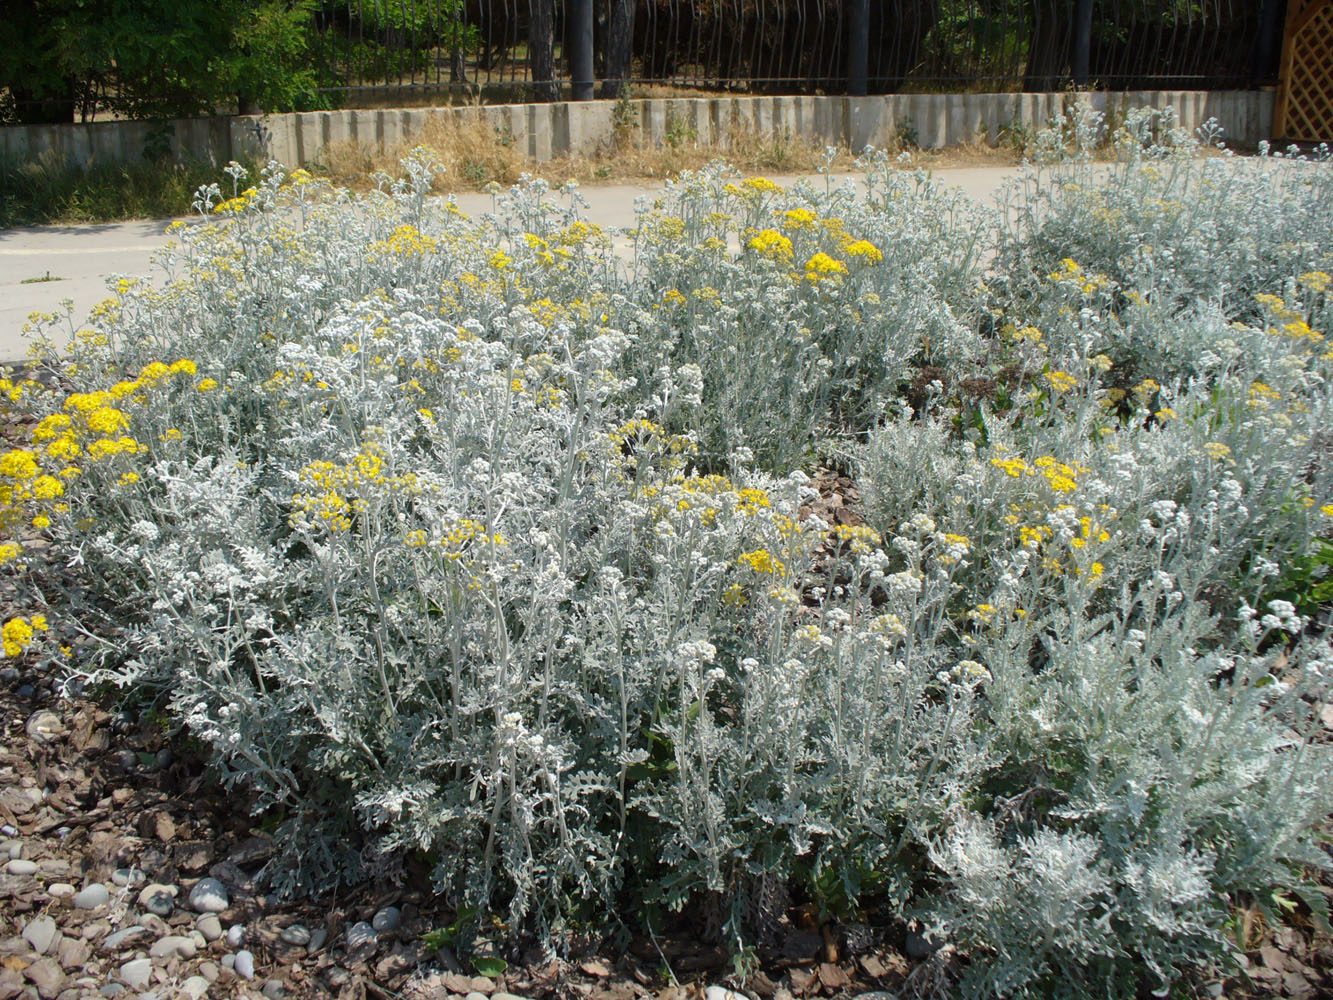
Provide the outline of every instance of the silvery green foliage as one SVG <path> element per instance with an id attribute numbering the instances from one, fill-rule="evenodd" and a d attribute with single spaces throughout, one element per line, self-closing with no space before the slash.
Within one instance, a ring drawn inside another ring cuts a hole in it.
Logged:
<path id="1" fill-rule="evenodd" d="M 1034 258 L 1025 295 L 1010 301 L 1002 358 L 991 366 L 1001 391 L 974 405 L 938 385 L 920 413 L 900 412 L 873 431 L 856 456 L 870 524 L 887 532 L 928 508 L 944 532 L 968 532 L 976 550 L 990 553 L 964 578 L 973 630 L 960 638 L 990 673 L 977 723 L 994 770 L 930 843 L 939 891 L 918 905 L 936 940 L 973 957 L 960 989 L 967 995 L 1116 995 L 1166 989 L 1205 954 L 1222 961 L 1236 946 L 1222 929 L 1236 898 L 1287 884 L 1289 865 L 1327 866 L 1327 856 L 1308 835 L 1329 809 L 1328 761 L 1316 716 L 1333 683 L 1324 621 L 1285 654 L 1281 647 L 1308 626 L 1285 598 L 1287 573 L 1320 552 L 1329 531 L 1315 502 L 1333 490 L 1326 433 L 1332 404 L 1324 337 L 1327 281 L 1307 270 L 1325 244 L 1309 257 L 1289 248 L 1251 265 L 1279 295 L 1197 301 L 1162 296 L 1130 268 L 1110 277 L 1083 262 Z M 1186 244 L 1177 252 L 1181 269 L 1202 266 L 1211 247 Z M 1329 209 L 1296 197 L 1287 206 L 1293 225 Z M 1039 231 L 1013 237 L 1023 255 L 1047 237 Z"/>
<path id="2" fill-rule="evenodd" d="M 1172 113 L 1137 109 L 1110 135 L 1100 114 L 1074 113 L 1040 136 L 1034 163 L 1015 183 L 1005 202 L 998 271 L 1013 280 L 1015 293 L 1027 289 L 1019 275 L 1042 274 L 1057 269 L 1062 259 L 1073 258 L 1089 273 L 1104 273 L 1116 284 L 1169 307 L 1192 306 L 1197 300 L 1224 300 L 1229 310 L 1253 306 L 1253 294 L 1274 291 L 1302 271 L 1328 270 L 1332 264 L 1326 238 L 1333 187 L 1323 149 L 1311 159 L 1274 153 L 1264 147 L 1258 156 L 1235 156 L 1221 144 L 1221 130 L 1212 124 L 1193 136 L 1176 127 Z M 1089 153 L 1099 143 L 1109 143 L 1117 155 L 1112 162 L 1099 162 Z M 1072 154 L 1063 149 L 1061 137 L 1075 135 Z"/>
<path id="3" fill-rule="evenodd" d="M 1286 876 L 1276 859 L 1323 864 L 1322 854 L 1305 833 L 1327 809 L 1326 760 L 1311 759 L 1308 741 L 1315 726 L 1303 697 L 1328 697 L 1328 650 L 1314 650 L 1296 672 L 1302 690 L 1274 690 L 1267 672 L 1272 658 L 1220 651 L 1201 653 L 1197 647 L 1216 639 L 1197 605 L 1182 603 L 1155 622 L 1064 616 L 1045 623 L 1040 668 L 1030 663 L 1031 625 L 1025 622 L 979 644 L 978 654 L 995 674 L 987 696 L 995 734 L 991 758 L 1000 763 L 993 787 L 1025 791 L 996 797 L 990 809 L 962 815 L 931 851 L 945 875 L 942 896 L 924 908 L 936 922 L 936 936 L 969 954 L 988 953 L 990 960 L 971 964 L 966 983 L 976 993 L 1086 995 L 1164 987 L 1205 954 L 1226 955 L 1235 947 L 1221 932 L 1229 898 L 1242 886 L 1282 883 Z"/>
<path id="4" fill-rule="evenodd" d="M 35 389 L 33 459 L 65 476 L 60 504 L 42 506 L 49 546 L 25 553 L 24 595 L 52 624 L 33 651 L 61 658 L 54 635 L 81 637 L 71 675 L 163 704 L 206 745 L 223 780 L 278 825 L 284 850 L 268 873 L 283 890 L 320 889 L 391 873 L 409 856 L 427 858 L 440 893 L 547 935 L 603 917 L 618 899 L 706 908 L 735 944 L 754 939 L 772 885 L 878 920 L 919 919 L 964 962 L 966 995 L 1125 994 L 1225 964 L 1232 908 L 1299 885 L 1301 867 L 1325 864 L 1313 834 L 1331 804 L 1329 752 L 1313 738 L 1330 681 L 1330 654 L 1307 600 L 1330 529 L 1327 220 L 1316 173 L 1266 208 L 1248 272 L 1218 249 L 1225 207 L 1199 198 L 1199 218 L 1165 223 L 1148 203 L 1211 180 L 1257 191 L 1289 167 L 1193 157 L 1177 135 L 1174 152 L 1128 156 L 1122 214 L 1090 230 L 1089 196 L 1067 188 L 1005 237 L 1001 273 L 982 286 L 985 212 L 871 154 L 866 193 L 735 179 L 720 165 L 674 183 L 620 244 L 581 218 L 578 192 L 525 180 L 476 220 L 427 195 L 435 168 L 421 156 L 361 199 L 274 168 L 201 224 L 180 230 L 163 288 L 123 281 L 56 366 L 75 394 Z M 830 440 L 853 461 L 864 504 L 834 525 L 820 521 L 811 456 Z M 1149 225 L 1172 270 L 1146 270 L 1122 253 Z"/>
<path id="5" fill-rule="evenodd" d="M 683 367 L 702 371 L 704 403 L 695 416 L 701 443 L 712 453 L 727 454 L 739 447 L 749 448 L 764 465 L 783 469 L 809 457 L 813 426 L 818 433 L 855 431 L 873 421 L 897 394 L 911 366 L 978 357 L 985 348 L 975 335 L 975 292 L 991 214 L 924 173 L 894 170 L 885 154 L 871 151 L 861 160 L 865 190 L 827 179 L 822 190 L 805 182 L 788 191 L 744 181 L 717 165 L 672 182 L 641 215 L 635 241 L 635 287 L 641 302 L 679 291 L 687 300 L 655 309 L 636 339 L 635 376 L 648 385 Z M 850 273 L 841 282 L 818 281 L 808 262 L 819 252 L 845 259 Z M 781 232 L 791 241 L 781 252 L 735 254 L 765 232 Z M 856 241 L 866 241 L 884 260 L 871 262 L 846 251 Z"/>
<path id="6" fill-rule="evenodd" d="M 903 523 L 920 501 L 934 502 L 941 530 L 969 530 L 976 547 L 992 555 L 965 578 L 972 628 L 960 638 L 989 673 L 976 724 L 992 771 L 935 835 L 930 857 L 942 874 L 940 894 L 918 905 L 938 940 L 974 957 L 964 984 L 967 995 L 1089 995 L 1165 986 L 1205 955 L 1225 956 L 1233 946 L 1221 932 L 1229 900 L 1260 885 L 1283 886 L 1286 864 L 1327 865 L 1309 834 L 1329 809 L 1328 755 L 1315 741 L 1333 680 L 1327 643 L 1311 637 L 1276 679 L 1273 668 L 1286 659 L 1270 640 L 1303 629 L 1290 604 L 1265 600 L 1282 568 L 1312 544 L 1294 476 L 1305 474 L 1310 427 L 1327 421 L 1328 388 L 1320 386 L 1320 407 L 1307 426 L 1258 434 L 1219 425 L 1211 442 L 1199 442 L 1184 422 L 1130 426 L 1129 441 L 1090 446 L 1105 436 L 1045 427 L 995 427 L 985 447 L 964 446 L 948 485 L 923 493 L 901 491 L 902 475 L 946 435 L 938 423 L 897 421 L 875 432 L 862 453 L 862 480 L 873 524 Z M 1043 475 L 1012 476 L 999 466 L 1017 456 L 1058 456 L 1076 469 L 1077 490 L 1055 491 Z M 1328 469 L 1321 468 L 1314 488 L 1328 493 Z M 1227 442 L 1226 461 L 1203 449 Z"/>

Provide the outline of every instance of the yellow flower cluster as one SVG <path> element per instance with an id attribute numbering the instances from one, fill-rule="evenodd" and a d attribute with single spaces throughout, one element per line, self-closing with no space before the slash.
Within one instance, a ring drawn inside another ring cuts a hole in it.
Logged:
<path id="1" fill-rule="evenodd" d="M 1299 284 L 1303 287 L 1318 294 L 1327 293 L 1333 284 L 1333 277 L 1323 271 L 1312 271 L 1301 274 L 1297 279 Z"/>
<path id="2" fill-rule="evenodd" d="M 939 562 L 943 565 L 947 566 L 956 564 L 970 552 L 971 542 L 969 536 L 953 533 L 943 533 L 937 537 L 943 551 L 938 556 Z"/>
<path id="3" fill-rule="evenodd" d="M 1071 258 L 1064 258 L 1059 268 L 1049 274 L 1047 279 L 1056 284 L 1070 284 L 1076 287 L 1085 295 L 1092 295 L 1110 286 L 1110 280 L 1107 276 L 1100 274 L 1087 275 L 1078 263 Z"/>
<path id="4" fill-rule="evenodd" d="M 336 534 L 350 531 L 353 523 L 352 515 L 363 510 L 365 505 L 363 500 L 355 499 L 350 502 L 340 494 L 333 492 L 326 492 L 319 494 L 294 494 L 293 499 L 294 513 L 292 519 L 293 527 L 300 527 L 305 517 L 312 516 L 323 524 L 331 532 Z"/>
<path id="5" fill-rule="evenodd" d="M 793 255 L 793 245 L 791 240 L 776 229 L 765 229 L 750 239 L 748 245 L 751 249 L 768 258 L 778 260 L 791 260 Z"/>
<path id="6" fill-rule="evenodd" d="M 549 328 L 570 315 L 569 310 L 564 306 L 548 298 L 544 297 L 531 302 L 528 307 L 529 312 L 544 326 Z"/>
<path id="7" fill-rule="evenodd" d="M 435 239 L 423 234 L 415 227 L 409 224 L 403 224 L 394 229 L 387 239 L 372 243 L 370 251 L 373 256 L 385 256 L 412 257 L 423 256 L 435 252 L 438 245 Z"/>
<path id="8" fill-rule="evenodd" d="M 998 609 L 994 605 L 987 603 L 979 603 L 967 613 L 967 617 L 971 620 L 982 625 L 988 625 L 993 623 L 996 617 Z"/>
<path id="9" fill-rule="evenodd" d="M 991 465 L 1004 471 L 1009 477 L 1018 478 L 1025 476 L 1040 476 L 1044 478 L 1051 489 L 1058 493 L 1071 493 L 1077 489 L 1077 477 L 1089 471 L 1087 467 L 1077 464 L 1069 464 L 1060 462 L 1052 456 L 1041 456 L 1030 464 L 1020 457 L 997 457 L 991 459 Z"/>
<path id="10" fill-rule="evenodd" d="M 766 491 L 758 488 L 748 487 L 736 491 L 738 500 L 737 508 L 744 516 L 753 516 L 761 510 L 771 507 L 770 497 Z"/>
<path id="11" fill-rule="evenodd" d="M 0 629 L 0 639 L 3 643 L 4 656 L 12 658 L 21 655 L 31 644 L 37 632 L 43 632 L 48 630 L 47 620 L 43 615 L 37 614 L 30 618 L 18 617 L 10 619 Z"/>
<path id="12" fill-rule="evenodd" d="M 1079 533 L 1069 542 L 1074 549 L 1083 549 L 1091 543 L 1104 543 L 1110 540 L 1110 533 L 1103 527 L 1094 523 L 1090 516 L 1082 516 L 1079 520 Z"/>
<path id="13" fill-rule="evenodd" d="M 1268 293 L 1261 293 L 1254 296 L 1255 302 L 1270 312 L 1277 320 L 1285 322 L 1300 319 L 1302 314 L 1288 305 L 1282 297 Z"/>
<path id="14" fill-rule="evenodd" d="M 601 226 L 582 220 L 576 220 L 557 232 L 553 237 L 560 245 L 569 247 L 576 246 L 586 243 L 609 245 L 610 241 Z"/>
<path id="15" fill-rule="evenodd" d="M 877 264 L 882 262 L 884 258 L 883 252 L 871 242 L 863 239 L 858 239 L 846 244 L 843 249 L 848 256 L 862 261 L 868 264 Z"/>
<path id="16" fill-rule="evenodd" d="M 332 533 L 342 533 L 351 530 L 354 515 L 365 512 L 367 505 L 367 495 L 373 492 L 416 494 L 419 489 L 418 477 L 413 473 L 387 475 L 382 455 L 376 445 L 368 444 L 347 463 L 338 464 L 325 460 L 311 462 L 301 470 L 300 481 L 315 486 L 318 490 L 293 494 L 291 522 L 295 527 L 302 526 L 310 517 L 321 523 Z"/>
<path id="17" fill-rule="evenodd" d="M 1266 332 L 1274 336 L 1281 336 L 1296 340 L 1308 341 L 1312 346 L 1322 343 L 1326 338 L 1324 333 L 1311 327 L 1307 319 L 1299 309 L 1295 308 L 1279 296 L 1262 292 L 1254 297 L 1255 302 L 1264 308 L 1280 325 L 1268 327 Z M 1301 275 L 1297 282 L 1316 294 L 1323 294 L 1329 288 L 1330 276 L 1321 271 L 1313 271 Z"/>
<path id="18" fill-rule="evenodd" d="M 458 561 L 462 558 L 469 546 L 476 545 L 507 546 L 507 540 L 500 532 L 489 532 L 484 524 L 474 519 L 464 518 L 445 526 L 438 543 L 445 551 L 445 557 L 451 561 Z"/>
<path id="19" fill-rule="evenodd" d="M 60 478 L 69 479 L 81 472 L 74 462 L 83 454 L 95 462 L 125 454 L 137 454 L 144 449 L 144 444 L 128 434 L 132 421 L 130 415 L 117 404 L 145 405 L 149 400 L 148 393 L 181 375 L 192 376 L 197 370 L 194 362 L 183 358 L 170 365 L 163 362 L 152 362 L 143 367 L 136 378 L 115 383 L 109 390 L 71 393 L 63 403 L 63 412 L 49 414 L 36 425 L 31 434 L 32 443 L 39 446 L 43 457 L 62 466 L 57 473 Z M 64 491 L 55 489 L 51 476 L 36 482 L 33 494 L 37 499 L 51 499 Z"/>
<path id="20" fill-rule="evenodd" d="M 636 418 L 628 421 L 609 433 L 610 440 L 619 445 L 624 445 L 633 440 L 645 437 L 666 438 L 666 431 L 661 425 L 645 418 Z"/>
<path id="21" fill-rule="evenodd" d="M 878 532 L 866 525 L 858 525 L 838 524 L 833 527 L 833 533 L 838 540 L 847 544 L 850 551 L 854 554 L 867 554 L 880 543 L 881 538 Z"/>
<path id="22" fill-rule="evenodd" d="M 892 613 L 885 613 L 874 618 L 870 623 L 870 629 L 877 634 L 890 638 L 904 638 L 907 634 L 907 629 L 901 618 L 897 615 Z"/>
<path id="23" fill-rule="evenodd" d="M 747 566 L 756 573 L 767 575 L 784 575 L 786 571 L 785 564 L 766 549 L 762 548 L 743 553 L 738 558 L 738 564 Z"/>
<path id="24" fill-rule="evenodd" d="M 1078 517 L 1078 528 L 1069 540 L 1067 553 L 1051 552 L 1045 546 L 1055 535 L 1053 528 L 1045 523 L 1023 524 L 1019 515 L 1023 508 L 1014 505 L 1004 521 L 1018 529 L 1019 542 L 1022 547 L 1034 552 L 1041 551 L 1045 553 L 1041 563 L 1043 568 L 1057 575 L 1063 574 L 1068 568 L 1076 576 L 1083 576 L 1085 566 L 1089 579 L 1096 580 L 1104 574 L 1104 565 L 1100 561 L 1082 562 L 1093 547 L 1111 541 L 1111 532 L 1089 514 Z M 1054 514 L 1064 514 L 1074 509 L 1071 505 L 1062 504 L 1054 508 Z M 1099 508 L 1102 517 L 1114 517 L 1114 511 L 1102 504 Z M 1062 556 L 1068 558 L 1068 563 L 1062 560 Z"/>
<path id="25" fill-rule="evenodd" d="M 607 437 L 612 449 L 610 457 L 615 465 L 621 467 L 636 467 L 641 456 L 647 455 L 670 456 L 665 464 L 668 469 L 678 469 L 684 463 L 684 456 L 697 453 L 697 445 L 688 436 L 669 434 L 663 426 L 645 418 L 634 418 L 608 432 Z"/>
<path id="26" fill-rule="evenodd" d="M 1057 394 L 1063 394 L 1071 391 L 1078 386 L 1078 378 L 1067 372 L 1056 370 L 1045 372 L 1044 377 L 1051 389 Z"/>
<path id="27" fill-rule="evenodd" d="M 1320 343 L 1326 338 L 1322 332 L 1312 329 L 1304 319 L 1297 319 L 1284 324 L 1280 329 L 1271 331 L 1276 334 L 1285 336 L 1298 340 L 1307 340 L 1314 344 Z"/>
<path id="28" fill-rule="evenodd" d="M 788 228 L 796 230 L 810 229 L 814 227 L 818 220 L 817 214 L 808 208 L 796 208 L 787 210 L 781 213 L 783 224 Z"/>
<path id="29" fill-rule="evenodd" d="M 524 239 L 529 248 L 534 250 L 538 259 L 543 265 L 550 266 L 556 264 L 556 258 L 547 241 L 538 235 L 531 233 L 524 233 Z"/>
<path id="30" fill-rule="evenodd" d="M 17 448 L 0 455 L 0 529 L 11 530 L 29 521 L 32 515 L 28 508 L 33 502 L 52 501 L 62 496 L 65 490 L 64 481 L 42 470 L 37 453 L 25 448 Z M 7 549 L 1 564 L 12 561 L 21 553 L 21 547 L 11 544 L 13 549 Z M 70 475 L 77 474 L 78 470 L 74 469 Z"/>
<path id="31" fill-rule="evenodd" d="M 600 227 L 581 220 L 577 220 L 565 228 L 553 234 L 550 240 L 533 233 L 524 233 L 524 240 L 527 246 L 534 251 L 538 261 L 545 266 L 550 267 L 571 260 L 574 255 L 572 248 L 587 243 L 610 245 Z"/>
<path id="32" fill-rule="evenodd" d="M 846 265 L 842 261 L 822 252 L 818 252 L 809 258 L 805 265 L 806 279 L 816 282 L 835 275 L 844 275 L 848 273 Z"/>
<path id="33" fill-rule="evenodd" d="M 1038 549 L 1041 544 L 1052 536 L 1053 532 L 1051 528 L 1043 524 L 1037 525 L 1022 525 L 1019 530 L 1020 538 L 1020 544 L 1027 549 Z"/>
<path id="34" fill-rule="evenodd" d="M 11 402 L 18 402 L 22 397 L 25 391 L 40 384 L 32 380 L 23 380 L 15 382 L 8 378 L 0 378 L 0 393 Z"/>
<path id="35" fill-rule="evenodd" d="M 213 214 L 232 215 L 240 214 L 258 197 L 258 190 L 253 186 L 242 191 L 234 197 L 221 202 L 213 208 Z"/>
<path id="36" fill-rule="evenodd" d="M 144 445 L 133 437 L 121 436 L 117 438 L 101 438 L 90 443 L 87 449 L 87 454 L 90 459 L 97 461 L 121 455 L 132 455 L 137 454 L 144 450 Z"/>
<path id="37" fill-rule="evenodd" d="M 1255 380 L 1250 385 L 1247 391 L 1247 399 L 1253 404 L 1258 401 L 1274 402 L 1282 400 L 1281 393 L 1262 381 Z"/>
<path id="38" fill-rule="evenodd" d="M 703 526 L 712 527 L 722 509 L 730 509 L 744 517 L 751 517 L 771 508 L 772 502 L 768 491 L 755 487 L 738 488 L 728 477 L 717 474 L 677 476 L 669 485 L 684 495 L 675 501 L 674 508 L 677 512 L 700 511 Z M 646 499 L 661 496 L 664 488 L 649 484 L 638 493 Z M 792 520 L 779 515 L 775 520 L 783 537 L 791 537 L 785 526 Z M 654 509 L 654 516 L 662 516 L 669 513 L 669 507 L 662 506 Z"/>

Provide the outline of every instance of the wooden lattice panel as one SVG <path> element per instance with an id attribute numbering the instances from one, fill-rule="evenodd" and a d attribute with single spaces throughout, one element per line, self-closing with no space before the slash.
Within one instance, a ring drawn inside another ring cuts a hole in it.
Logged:
<path id="1" fill-rule="evenodd" d="M 1283 50 L 1281 91 L 1275 117 L 1275 131 L 1280 138 L 1306 142 L 1333 141 L 1333 0 L 1292 0 L 1289 6 L 1286 34 Z"/>

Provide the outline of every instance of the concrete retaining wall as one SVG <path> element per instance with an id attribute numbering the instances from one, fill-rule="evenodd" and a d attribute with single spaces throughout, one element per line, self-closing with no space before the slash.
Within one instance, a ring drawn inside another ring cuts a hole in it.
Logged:
<path id="1" fill-rule="evenodd" d="M 194 159 L 224 164 L 233 158 L 235 128 L 231 119 L 219 117 L 162 122 L 124 121 L 38 126 L 0 126 L 0 157 L 27 162 L 48 159 L 85 164 L 94 160 L 101 163 L 120 163 L 137 161 L 154 152 L 165 149 L 175 159 Z"/>
<path id="2" fill-rule="evenodd" d="M 724 148 L 733 130 L 787 134 L 861 149 L 867 145 L 890 148 L 906 137 L 929 149 L 984 139 L 994 143 L 1006 129 L 1039 130 L 1067 103 L 1076 99 L 1104 111 L 1143 106 L 1175 108 L 1182 126 L 1193 130 L 1212 117 L 1220 122 L 1233 146 L 1253 146 L 1271 136 L 1274 94 L 1267 91 L 1153 91 L 1116 94 L 1022 94 L 894 95 L 863 97 L 728 97 L 631 101 L 632 115 L 608 101 L 429 109 L 350 110 L 178 121 L 164 124 L 129 122 L 0 128 L 0 154 L 28 161 L 46 155 L 77 161 L 125 162 L 141 158 L 147 145 L 167 143 L 173 155 L 221 163 L 247 155 L 275 159 L 290 167 L 318 163 L 332 144 L 349 143 L 380 149 L 411 143 L 431 120 L 484 121 L 540 162 L 568 153 L 591 153 L 612 143 L 617 124 L 638 142 L 659 145 L 675 135 Z"/>

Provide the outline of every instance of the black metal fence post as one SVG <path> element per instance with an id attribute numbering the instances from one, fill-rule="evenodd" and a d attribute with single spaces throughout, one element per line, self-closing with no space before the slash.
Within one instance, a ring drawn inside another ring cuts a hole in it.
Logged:
<path id="1" fill-rule="evenodd" d="M 865 96 L 868 91 L 869 38 L 869 0 L 851 0 L 848 7 L 847 93 L 852 96 Z"/>
<path id="2" fill-rule="evenodd" d="M 594 17 L 593 0 L 568 0 L 568 37 L 572 98 L 576 101 L 592 100 L 594 96 Z"/>
<path id="3" fill-rule="evenodd" d="M 1071 69 L 1073 81 L 1077 86 L 1085 86 L 1090 82 L 1091 40 L 1093 21 L 1093 0 L 1077 0 L 1074 18 L 1071 60 Z"/>
<path id="4" fill-rule="evenodd" d="M 1260 11 L 1251 65 L 1251 85 L 1262 85 L 1274 83 L 1278 77 L 1286 3 L 1282 0 L 1264 0 Z"/>

